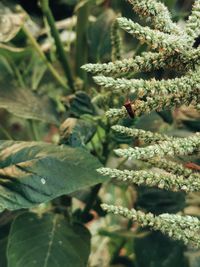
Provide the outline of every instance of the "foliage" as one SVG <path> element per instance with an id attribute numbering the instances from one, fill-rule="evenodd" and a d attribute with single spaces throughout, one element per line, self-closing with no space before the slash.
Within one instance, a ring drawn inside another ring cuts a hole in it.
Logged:
<path id="1" fill-rule="evenodd" d="M 188 1 L 180 6 L 178 1 L 168 0 L 163 3 L 153 0 L 94 0 L 27 1 L 2 0 L 0 7 L 0 127 L 0 267 L 11 267 L 100 266 L 133 266 L 194 267 L 199 265 L 199 217 L 199 194 L 200 180 L 198 160 L 200 143 L 199 126 L 199 58 L 200 1 L 196 0 L 189 15 L 192 3 Z M 114 216 L 106 213 L 113 213 L 120 216 Z"/>

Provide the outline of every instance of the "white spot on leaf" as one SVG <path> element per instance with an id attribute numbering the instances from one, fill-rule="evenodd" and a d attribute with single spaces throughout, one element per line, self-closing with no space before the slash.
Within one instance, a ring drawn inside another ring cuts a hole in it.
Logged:
<path id="1" fill-rule="evenodd" d="M 41 182 L 43 185 L 46 184 L 46 180 L 43 178 L 41 178 Z"/>

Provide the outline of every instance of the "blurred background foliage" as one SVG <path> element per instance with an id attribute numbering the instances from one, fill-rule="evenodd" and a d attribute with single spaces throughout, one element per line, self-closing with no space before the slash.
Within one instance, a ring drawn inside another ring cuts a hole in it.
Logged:
<path id="1" fill-rule="evenodd" d="M 39 54 L 36 46 L 27 31 L 22 29 L 15 38 L 4 46 L 0 44 L 0 139 L 23 140 L 42 140 L 47 142 L 62 143 L 75 147 L 80 146 L 86 147 L 103 164 L 110 167 L 141 169 L 141 162 L 122 162 L 112 154 L 113 148 L 137 144 L 137 140 L 114 135 L 110 129 L 111 124 L 103 115 L 108 108 L 121 106 L 128 96 L 109 96 L 104 89 L 97 87 L 90 76 L 79 68 L 86 63 L 106 62 L 111 61 L 111 45 L 110 30 L 115 18 L 122 15 L 144 24 L 133 12 L 127 1 L 121 0 L 64 0 L 50 1 L 50 7 L 53 14 L 68 61 L 73 81 L 73 88 L 67 85 L 65 78 L 65 71 L 57 53 L 55 43 L 40 4 L 36 0 L 0 1 L 12 10 L 22 9 L 29 15 L 26 27 L 41 48 Z M 132 207 L 137 207 L 157 214 L 165 212 L 173 213 L 179 211 L 198 216 L 200 212 L 200 194 L 191 194 L 186 198 L 184 193 L 173 193 L 162 190 L 145 188 L 129 188 L 116 184 L 107 183 L 102 188 L 98 185 L 94 188 L 75 193 L 71 196 L 73 200 L 73 218 L 80 218 L 80 208 L 84 207 L 84 203 L 91 203 L 92 212 L 85 212 L 84 221 L 92 234 L 92 250 L 89 262 L 90 266 L 179 267 L 200 267 L 200 251 L 185 247 L 178 242 L 170 240 L 159 233 L 149 233 L 148 228 L 143 231 L 136 231 L 136 226 L 126 222 L 120 218 L 106 217 L 100 206 L 101 201 Z M 167 110 L 158 113 L 154 112 L 149 115 L 132 120 L 128 118 L 121 121 L 122 125 L 171 134 L 177 136 L 187 136 L 192 132 L 199 131 L 200 125 L 200 118 L 198 113 L 191 108 L 182 107 L 175 110 Z M 190 12 L 193 0 L 165 0 L 164 2 L 169 8 L 175 21 L 183 24 Z M 140 44 L 127 34 L 121 32 L 123 40 L 123 58 L 129 58 L 146 50 L 146 46 Z M 0 218 L 0 248 L 2 256 L 4 251 L 10 224 L 14 215 L 9 215 L 10 221 L 5 221 L 2 214 Z M 161 79 L 175 76 L 171 73 L 162 70 L 148 74 L 142 74 L 143 78 L 155 77 Z M 41 56 L 41 51 L 64 80 L 64 84 L 54 77 L 47 63 Z M 61 206 L 67 203 L 66 199 L 61 198 L 54 201 L 54 205 Z M 7 267 L 5 257 L 0 257 L 0 267 Z M 96 192 L 95 199 L 92 198 L 91 192 Z"/>

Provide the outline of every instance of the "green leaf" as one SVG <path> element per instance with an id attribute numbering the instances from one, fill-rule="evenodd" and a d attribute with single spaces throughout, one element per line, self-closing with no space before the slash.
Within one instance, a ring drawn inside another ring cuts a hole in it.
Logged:
<path id="1" fill-rule="evenodd" d="M 149 234 L 145 237 L 143 238 L 137 238 L 134 243 L 136 258 L 136 267 L 188 267 L 188 265 L 185 257 L 184 256 L 184 245 L 177 241 L 174 241 L 162 235 L 162 234 L 158 232 L 154 232 Z"/>
<path id="2" fill-rule="evenodd" d="M 194 132 L 200 131 L 200 119 L 196 119 L 198 120 L 184 120 L 181 122 L 187 126 L 187 128 L 188 128 L 192 131 L 196 131 Z"/>
<path id="3" fill-rule="evenodd" d="M 81 119 L 68 118 L 68 119 L 64 121 L 60 127 L 60 143 L 68 145 L 74 147 L 78 147 L 83 146 L 91 140 L 95 133 L 97 128 L 94 122 Z"/>
<path id="4" fill-rule="evenodd" d="M 3 86 L 1 83 L 0 94 L 0 108 L 6 109 L 9 112 L 19 117 L 27 119 L 31 119 L 38 120 L 51 123 L 57 123 L 57 115 L 54 107 L 51 101 L 45 96 L 38 96 L 36 95 L 31 91 L 27 89 L 21 89 L 15 88 L 8 84 L 7 85 L 3 84 Z"/>
<path id="5" fill-rule="evenodd" d="M 110 29 L 113 21 L 116 17 L 116 15 L 112 9 L 108 9 L 100 15 L 95 22 L 90 25 L 88 29 L 89 53 L 90 60 L 94 62 L 98 61 L 98 59 L 104 59 L 110 55 L 111 50 Z"/>
<path id="6" fill-rule="evenodd" d="M 68 194 L 87 187 L 106 181 L 108 179 L 96 173 L 96 169 L 100 167 L 100 162 L 85 149 L 68 147 L 66 146 L 57 146 L 52 144 L 48 144 L 40 142 L 24 142 L 2 141 L 0 143 L 0 211 L 6 209 L 13 210 L 31 207 L 43 202 L 46 202 L 64 194 Z"/>
<path id="7" fill-rule="evenodd" d="M 54 267 L 86 267 L 88 258 L 90 251 L 90 233 L 85 227 L 79 224 L 70 225 L 61 215 L 46 214 L 38 218 L 36 214 L 26 213 L 16 218 L 16 219 L 12 225 L 8 243 L 7 253 L 8 257 L 8 266 L 11 267 Z"/>
<path id="8" fill-rule="evenodd" d="M 136 205 L 138 209 L 144 209 L 149 212 L 151 212 L 155 214 L 159 214 L 167 212 L 168 213 L 174 213 L 178 212 L 184 208 L 185 206 L 185 193 L 183 192 L 174 192 L 163 190 L 156 188 L 142 187 L 138 187 L 137 194 L 138 192 L 138 196 Z"/>
<path id="9" fill-rule="evenodd" d="M 72 114 L 74 116 L 79 117 L 83 115 L 84 114 L 88 114 L 93 115 L 95 114 L 95 110 L 90 98 L 85 92 L 79 91 L 75 94 L 75 97 L 71 100 L 70 105 L 70 114 Z"/>

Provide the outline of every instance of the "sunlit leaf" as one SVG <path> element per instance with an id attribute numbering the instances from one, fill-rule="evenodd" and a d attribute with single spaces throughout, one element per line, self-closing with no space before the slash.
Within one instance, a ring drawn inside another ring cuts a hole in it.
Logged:
<path id="1" fill-rule="evenodd" d="M 79 148 L 73 148 L 65 146 L 60 146 L 39 142 L 26 142 L 0 141 L 0 211 L 5 209 L 14 210 L 31 207 L 43 202 L 46 202 L 64 194 L 68 194 L 87 187 L 106 181 L 108 179 L 101 176 L 95 171 L 100 165 L 97 159 L 90 154 L 87 150 Z"/>

